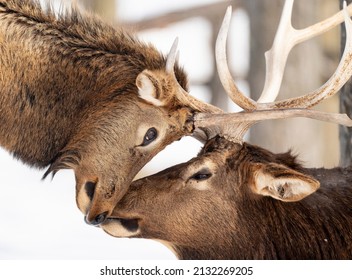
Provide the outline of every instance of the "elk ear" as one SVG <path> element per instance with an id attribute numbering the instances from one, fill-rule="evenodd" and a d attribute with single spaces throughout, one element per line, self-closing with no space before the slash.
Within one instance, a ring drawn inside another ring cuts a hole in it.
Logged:
<path id="1" fill-rule="evenodd" d="M 262 164 L 256 165 L 253 175 L 252 187 L 255 193 L 265 196 L 270 196 L 281 201 L 290 202 L 298 201 L 315 192 L 319 187 L 321 183 L 312 177 L 280 164 L 272 163 L 267 164 Z"/>
<path id="2" fill-rule="evenodd" d="M 156 106 L 163 106 L 164 104 L 165 103 L 160 100 L 160 96 L 158 96 L 160 91 L 158 87 L 158 81 L 150 71 L 146 70 L 144 70 L 137 76 L 136 81 L 136 85 L 139 91 L 139 94 L 141 98 L 147 101 Z"/>

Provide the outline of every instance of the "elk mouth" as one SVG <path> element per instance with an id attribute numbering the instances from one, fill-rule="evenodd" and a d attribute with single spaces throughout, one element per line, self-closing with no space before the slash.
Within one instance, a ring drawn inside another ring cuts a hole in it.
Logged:
<path id="1" fill-rule="evenodd" d="M 117 219 L 125 229 L 131 232 L 136 232 L 139 228 L 139 220 L 137 219 L 127 219 L 117 218 Z M 116 219 L 111 219 L 114 220 Z"/>
<path id="2" fill-rule="evenodd" d="M 101 225 L 100 226 L 105 232 L 115 237 L 132 237 L 137 236 L 140 232 L 140 219 L 136 218 L 128 218 L 112 217 L 108 217 L 105 222 Z"/>

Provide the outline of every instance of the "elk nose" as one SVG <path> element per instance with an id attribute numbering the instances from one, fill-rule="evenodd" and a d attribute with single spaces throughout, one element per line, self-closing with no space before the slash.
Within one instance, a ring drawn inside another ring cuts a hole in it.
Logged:
<path id="1" fill-rule="evenodd" d="M 103 213 L 102 213 L 94 217 L 91 220 L 87 217 L 90 215 L 86 215 L 85 218 L 85 222 L 90 225 L 97 226 L 104 222 L 106 220 L 108 213 L 109 212 L 105 212 Z"/>

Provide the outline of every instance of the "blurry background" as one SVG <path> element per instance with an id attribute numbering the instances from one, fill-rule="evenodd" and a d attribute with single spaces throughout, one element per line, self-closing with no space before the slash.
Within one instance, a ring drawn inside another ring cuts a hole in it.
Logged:
<path id="1" fill-rule="evenodd" d="M 232 73 L 241 89 L 254 99 L 258 98 L 264 84 L 265 70 L 264 52 L 270 48 L 276 31 L 284 0 L 236 0 L 232 1 L 200 0 L 180 0 L 174 1 L 152 0 L 80 0 L 78 5 L 87 10 L 94 11 L 111 24 L 120 25 L 137 32 L 142 40 L 153 43 L 162 53 L 167 53 L 175 37 L 179 37 L 180 62 L 189 75 L 191 93 L 199 98 L 212 103 L 228 111 L 239 110 L 228 99 L 219 82 L 214 64 L 214 51 L 215 39 L 226 8 L 230 3 L 234 10 L 228 45 L 228 58 Z M 60 171 L 52 182 L 48 179 L 41 182 L 42 171 L 30 169 L 14 159 L 4 150 L 0 150 L 0 176 L 1 184 L 0 207 L 0 259 L 174 259 L 173 254 L 160 244 L 151 240 L 121 239 L 112 238 L 99 229 L 86 225 L 81 214 L 75 205 L 74 178 L 72 171 Z M 339 164 L 338 126 L 305 119 L 294 119 L 282 121 L 270 121 L 254 126 L 247 137 L 249 142 L 260 145 L 274 152 L 284 152 L 291 148 L 307 167 L 332 167 Z M 317 88 L 325 82 L 335 70 L 338 63 L 340 50 L 339 27 L 331 31 L 294 48 L 289 57 L 279 99 L 301 95 Z M 196 155 L 202 145 L 192 138 L 186 138 L 170 146 L 145 167 L 139 176 L 144 176 L 189 159 Z M 295 0 L 293 24 L 296 28 L 302 28 L 324 19 L 338 11 L 338 0 Z M 317 109 L 333 112 L 338 112 L 338 97 L 334 97 L 322 103 Z M 58 11 L 62 5 L 69 5 L 71 0 L 51 0 Z"/>

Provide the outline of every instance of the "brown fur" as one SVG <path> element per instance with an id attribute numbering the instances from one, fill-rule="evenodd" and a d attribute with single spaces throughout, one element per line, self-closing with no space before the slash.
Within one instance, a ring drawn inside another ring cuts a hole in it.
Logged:
<path id="1" fill-rule="evenodd" d="M 50 9 L 44 13 L 37 1 L 23 0 L 0 0 L 0 145 L 19 159 L 31 166 L 42 168 L 51 165 L 46 174 L 65 168 L 75 169 L 77 181 L 77 201 L 81 210 L 86 214 L 93 206 L 89 202 L 82 188 L 89 180 L 97 184 L 94 206 L 92 217 L 106 211 L 110 212 L 112 207 L 123 194 L 136 173 L 159 151 L 171 142 L 192 131 L 192 126 L 188 123 L 193 111 L 180 105 L 157 108 L 139 98 L 136 83 L 137 75 L 146 69 L 153 71 L 165 71 L 165 58 L 152 46 L 141 42 L 134 36 L 121 29 L 115 29 L 93 16 L 83 15 L 73 8 L 60 15 L 55 15 Z M 147 126 L 157 126 L 158 133 L 164 137 L 163 142 L 148 150 L 138 150 L 136 130 L 143 123 Z M 176 77 L 183 88 L 187 88 L 186 74 L 180 68 L 175 67 Z"/>
<path id="2" fill-rule="evenodd" d="M 352 253 L 352 172 L 352 168 L 316 169 L 304 169 L 289 153 L 276 155 L 259 147 L 247 144 L 239 145 L 218 137 L 209 141 L 199 155 L 188 162 L 170 168 L 155 175 L 134 182 L 125 196 L 116 207 L 112 215 L 102 227 L 109 234 L 119 237 L 138 237 L 162 240 L 170 246 L 180 259 L 352 259 Z M 316 192 L 297 202 L 285 202 L 255 193 L 252 188 L 254 172 L 258 166 L 267 166 L 272 176 L 280 179 L 291 176 L 315 184 L 316 179 L 320 181 L 320 187 Z M 138 222 L 138 227 L 128 228 L 132 221 Z M 274 165 L 281 168 L 269 168 Z M 199 174 L 208 176 L 201 178 Z"/>

